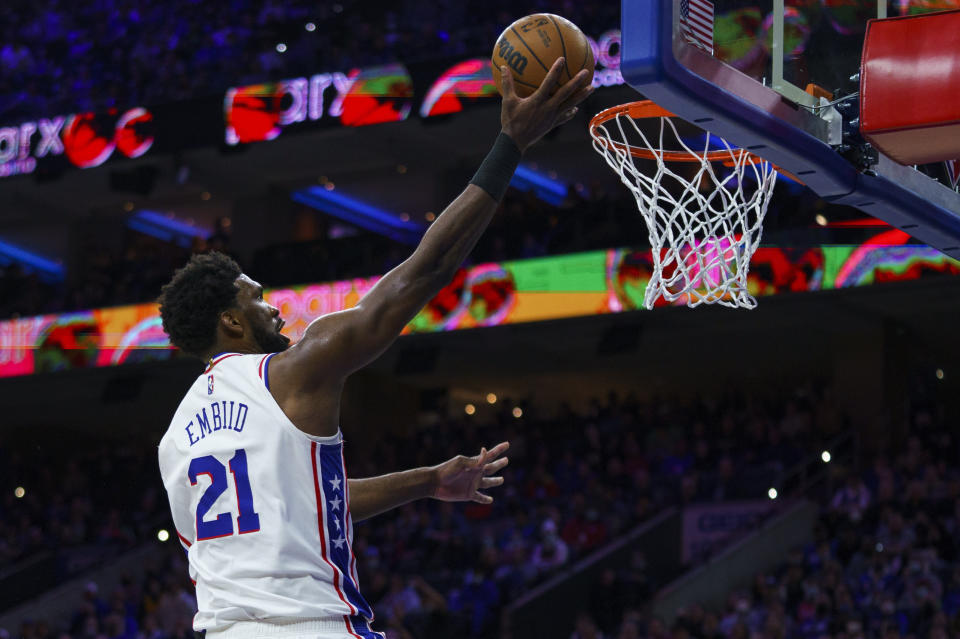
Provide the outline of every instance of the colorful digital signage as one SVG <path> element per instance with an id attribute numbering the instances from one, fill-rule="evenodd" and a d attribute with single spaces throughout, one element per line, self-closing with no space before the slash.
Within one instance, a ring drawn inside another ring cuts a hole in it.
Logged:
<path id="1" fill-rule="evenodd" d="M 38 161 L 63 157 L 72 165 L 79 168 L 89 168 L 101 165 L 116 151 L 128 158 L 141 157 L 152 147 L 154 141 L 153 116 L 147 109 L 138 107 L 121 113 L 115 110 L 103 114 L 83 113 L 24 122 L 17 126 L 0 127 L 0 177 L 32 173 L 37 169 Z"/>
<path id="2" fill-rule="evenodd" d="M 344 72 L 325 73 L 268 83 L 230 88 L 223 101 L 226 143 L 231 145 L 275 139 L 285 128 L 306 125 L 335 124 L 357 126 L 406 120 L 416 103 L 421 117 L 440 116 L 460 112 L 469 104 L 499 96 L 487 58 L 469 58 L 445 68 L 438 74 L 437 64 L 407 66 L 399 63 Z M 619 67 L 620 30 L 611 29 L 596 39 L 588 38 L 598 64 L 594 79 L 594 86 L 612 86 L 624 83 Z"/>
<path id="3" fill-rule="evenodd" d="M 361 126 L 405 120 L 415 108 L 422 117 L 435 117 L 459 112 L 471 104 L 497 97 L 487 57 L 456 61 L 434 61 L 409 64 L 396 63 L 341 72 L 320 73 L 281 81 L 230 88 L 222 98 L 201 98 L 181 102 L 100 113 L 83 113 L 36 119 L 11 126 L 0 126 L 0 178 L 37 172 L 38 167 L 48 167 L 51 175 L 71 167 L 90 168 L 102 165 L 112 157 L 138 158 L 149 151 L 167 152 L 226 143 L 230 145 L 273 140 L 284 130 L 322 126 Z M 594 81 L 595 86 L 610 86 L 624 83 L 619 70 L 620 31 L 615 29 L 590 39 L 598 65 Z"/>
<path id="4" fill-rule="evenodd" d="M 412 107 L 413 84 L 408 71 L 400 63 L 342 73 L 326 73 L 269 83 L 228 89 L 224 102 L 224 116 L 226 127 L 225 141 L 230 145 L 275 139 L 285 126 L 307 122 L 328 121 L 335 119 L 345 126 L 362 126 L 406 119 Z"/>
<path id="5" fill-rule="evenodd" d="M 406 333 L 436 332 L 639 310 L 652 267 L 650 250 L 613 249 L 569 255 L 478 265 L 458 271 L 453 281 L 427 305 L 405 329 Z M 0 322 L 0 377 L 164 359 L 174 354 L 163 331 L 155 303 L 70 313 L 46 315 Z M 960 263 L 926 246 L 908 245 L 906 234 L 892 229 L 859 246 L 820 246 L 802 249 L 767 247 L 758 249 L 752 261 L 749 278 L 750 293 L 760 297 L 786 293 L 864 286 L 890 281 L 918 279 L 933 274 L 960 275 Z M 279 309 L 286 322 L 284 333 L 296 341 L 315 317 L 354 306 L 380 277 L 373 277 L 267 291 L 266 298 Z"/>

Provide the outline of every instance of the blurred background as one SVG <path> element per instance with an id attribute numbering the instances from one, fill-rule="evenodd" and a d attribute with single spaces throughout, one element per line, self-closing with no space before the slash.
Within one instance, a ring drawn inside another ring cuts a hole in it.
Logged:
<path id="1" fill-rule="evenodd" d="M 157 469 L 156 447 L 177 404 L 203 365 L 171 350 L 156 315 L 158 289 L 193 252 L 224 250 L 267 289 L 294 339 L 314 316 L 349 306 L 412 250 L 422 233 L 471 177 L 499 131 L 499 104 L 486 62 L 502 27 L 535 10 L 562 14 L 579 25 L 595 46 L 597 91 L 570 122 L 527 153 L 497 216 L 468 263 L 383 357 L 348 383 L 343 414 L 347 461 L 354 478 L 434 463 L 509 439 L 511 463 L 493 506 L 417 502 L 355 526 L 360 581 L 377 614 L 374 626 L 392 638 L 465 637 L 677 638 L 951 637 L 960 635 L 960 475 L 957 468 L 958 302 L 960 264 L 855 211 L 823 202 L 798 183 L 780 178 L 749 278 L 757 310 L 639 306 L 652 269 L 647 233 L 631 195 L 590 147 L 588 118 L 601 109 L 638 98 L 619 76 L 619 2 L 366 2 L 97 0 L 81 4 L 54 0 L 0 5 L 0 524 L 0 639 L 193 638 L 194 596 Z M 863 33 L 837 25 L 835 2 L 793 2 L 803 43 L 828 33 L 855 48 Z M 721 23 L 755 39 L 763 26 L 746 3 Z M 891 2 L 891 15 L 945 8 L 951 3 Z M 830 61 L 799 45 L 791 54 L 813 69 Z M 946 167 L 929 166 L 926 172 L 947 181 Z"/>

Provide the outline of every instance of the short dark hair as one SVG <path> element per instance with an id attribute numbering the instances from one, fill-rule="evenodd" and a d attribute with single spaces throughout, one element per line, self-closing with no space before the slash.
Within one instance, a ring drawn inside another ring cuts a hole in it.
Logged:
<path id="1" fill-rule="evenodd" d="M 235 282 L 243 272 L 235 260 L 222 253 L 212 252 L 193 255 L 186 265 L 176 271 L 171 281 L 162 287 L 159 302 L 163 328 L 174 345 L 190 355 L 199 357 L 215 343 L 217 323 L 222 312 L 236 305 L 238 289 Z"/>

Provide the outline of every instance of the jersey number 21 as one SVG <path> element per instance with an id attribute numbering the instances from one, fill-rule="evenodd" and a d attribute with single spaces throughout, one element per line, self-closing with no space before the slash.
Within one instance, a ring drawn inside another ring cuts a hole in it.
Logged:
<path id="1" fill-rule="evenodd" d="M 197 541 L 234 535 L 233 517 L 231 512 L 219 513 L 215 520 L 205 521 L 204 517 L 216 501 L 228 489 L 227 468 L 212 454 L 192 459 L 189 468 L 189 478 L 192 485 L 197 485 L 197 476 L 207 474 L 212 482 L 200 498 L 196 512 L 196 525 Z M 240 535 L 260 531 L 259 515 L 254 510 L 253 497 L 248 474 L 246 451 L 238 448 L 229 463 L 229 468 L 233 478 L 238 507 L 237 528 Z"/>

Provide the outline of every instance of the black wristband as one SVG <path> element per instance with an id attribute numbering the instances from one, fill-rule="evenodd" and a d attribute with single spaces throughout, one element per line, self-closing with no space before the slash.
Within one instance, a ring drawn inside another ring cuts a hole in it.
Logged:
<path id="1" fill-rule="evenodd" d="M 521 158 L 522 154 L 515 142 L 506 134 L 501 132 L 494 143 L 493 147 L 484 160 L 470 182 L 486 191 L 490 196 L 499 201 L 503 198 Z"/>

